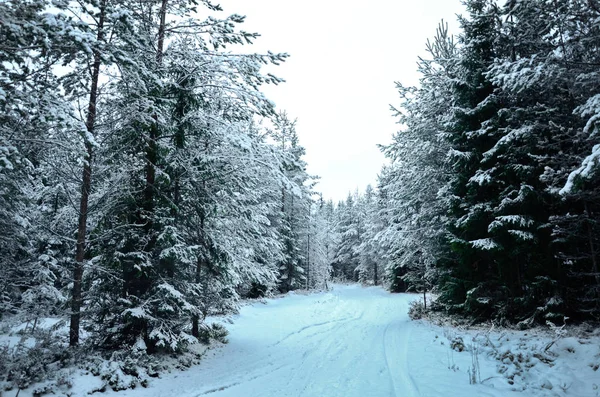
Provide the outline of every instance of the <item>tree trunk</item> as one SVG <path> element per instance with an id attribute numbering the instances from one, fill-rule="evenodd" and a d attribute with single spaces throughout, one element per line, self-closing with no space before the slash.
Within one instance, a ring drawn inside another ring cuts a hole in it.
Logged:
<path id="1" fill-rule="evenodd" d="M 202 257 L 198 257 L 195 272 L 195 283 L 198 284 L 201 282 L 201 274 L 203 263 Z M 199 315 L 192 315 L 192 336 L 199 338 Z M 200 229 L 202 244 L 205 246 L 204 228 L 205 224 L 205 216 L 202 212 L 200 219 Z M 204 188 L 205 186 L 205 182 L 203 182 Z"/>
<path id="2" fill-rule="evenodd" d="M 162 0 L 161 7 L 159 15 L 160 21 L 158 33 L 157 51 L 156 56 L 156 60 L 157 66 L 161 67 L 164 50 L 164 43 L 166 27 L 166 18 L 167 6 L 168 0 Z"/>
<path id="3" fill-rule="evenodd" d="M 154 122 L 150 128 L 145 150 L 145 182 L 143 206 L 144 213 L 143 218 L 145 233 L 151 234 L 154 226 L 154 203 L 156 175 L 156 166 L 158 159 L 158 147 L 157 140 L 160 134 L 158 119 L 158 113 L 153 115 Z M 168 0 L 162 0 L 159 15 L 160 23 L 159 21 L 156 58 L 156 67 L 161 68 L 164 50 L 164 44 L 166 25 L 166 16 Z M 155 239 L 150 237 L 143 251 L 150 252 L 154 248 Z"/>
<path id="4" fill-rule="evenodd" d="M 308 226 L 309 226 L 308 230 L 307 239 L 307 272 L 306 289 L 309 290 L 310 288 L 310 231 L 311 233 L 310 226 L 310 213 L 309 215 L 309 221 Z"/>
<path id="5" fill-rule="evenodd" d="M 155 122 L 150 128 L 145 150 L 145 159 L 146 163 L 145 170 L 145 187 L 144 189 L 143 212 L 141 221 L 143 222 L 146 233 L 151 233 L 153 226 L 154 198 L 156 171 L 155 167 L 157 162 L 158 152 L 157 142 L 158 134 L 158 116 L 154 115 Z M 153 243 L 152 237 L 148 242 L 144 250 L 149 253 L 152 249 Z"/>
<path id="6" fill-rule="evenodd" d="M 378 286 L 378 267 L 377 263 L 374 263 L 374 285 Z"/>
<path id="7" fill-rule="evenodd" d="M 197 338 L 199 337 L 199 316 L 197 315 L 193 315 L 192 318 L 192 332 L 191 330 L 192 336 L 193 336 Z M 195 281 L 198 285 L 200 283 L 201 279 L 202 259 L 198 258 L 196 267 L 195 276 Z"/>
<path id="8" fill-rule="evenodd" d="M 83 166 L 77 236 L 75 262 L 73 273 L 73 282 L 70 323 L 69 346 L 77 346 L 79 342 L 79 334 L 82 300 L 82 288 L 83 264 L 85 252 L 86 239 L 89 196 L 91 188 L 91 182 L 93 145 L 89 138 L 94 137 L 97 108 L 96 110 L 97 101 L 99 76 L 101 64 L 101 56 L 100 51 L 97 47 L 94 51 L 94 59 L 92 67 L 92 75 L 86 123 L 86 127 L 88 135 L 84 137 L 84 141 L 87 153 Z M 103 28 L 105 19 L 106 1 L 104 0 L 101 5 L 97 29 L 97 42 L 99 43 L 103 40 L 104 34 Z"/>
<path id="9" fill-rule="evenodd" d="M 593 233 L 591 225 L 591 219 L 590 214 L 587 203 L 585 203 L 585 208 L 587 219 L 586 225 L 587 225 L 588 242 L 590 250 L 592 262 L 592 271 L 594 275 L 597 286 L 600 286 L 600 275 L 596 255 L 596 251 L 593 238 Z"/>

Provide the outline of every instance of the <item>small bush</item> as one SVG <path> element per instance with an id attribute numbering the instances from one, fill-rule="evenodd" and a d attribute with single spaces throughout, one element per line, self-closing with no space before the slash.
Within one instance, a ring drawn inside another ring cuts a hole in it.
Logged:
<path id="1" fill-rule="evenodd" d="M 126 350 L 112 352 L 109 358 L 104 358 L 100 356 L 96 356 L 88 359 L 88 364 L 86 368 L 92 375 L 100 377 L 104 381 L 104 385 L 97 391 L 102 391 L 109 388 L 115 391 L 125 390 L 130 388 L 134 388 L 140 385 L 145 387 L 148 383 L 149 377 L 157 376 L 157 373 L 165 371 L 165 367 L 160 365 L 161 356 L 148 355 L 144 349 L 134 347 Z"/>
<path id="2" fill-rule="evenodd" d="M 251 287 L 248 292 L 247 291 L 246 297 L 252 299 L 262 298 L 265 297 L 269 289 L 267 286 L 257 283 L 253 282 Z"/>
<path id="3" fill-rule="evenodd" d="M 452 338 L 450 341 L 450 348 L 456 351 L 461 352 L 465 350 L 465 346 L 464 341 L 462 337 L 457 336 L 457 337 Z"/>
<path id="4" fill-rule="evenodd" d="M 4 346 L 2 349 L 2 358 L 0 368 L 0 380 L 5 381 L 5 389 L 25 389 L 33 384 L 43 382 L 50 379 L 54 379 L 59 371 L 70 364 L 70 352 L 50 337 L 47 336 L 37 340 L 33 346 L 28 345 L 28 339 L 24 337 L 21 340 L 15 347 L 11 348 Z"/>
<path id="5" fill-rule="evenodd" d="M 213 323 L 209 325 L 203 324 L 200 329 L 198 338 L 201 343 L 205 344 L 209 344 L 211 340 L 215 340 L 222 343 L 228 343 L 227 337 L 228 333 L 227 329 L 221 324 L 217 323 Z"/>
<path id="6" fill-rule="evenodd" d="M 408 314 L 410 319 L 415 320 L 422 319 L 425 315 L 427 311 L 424 307 L 424 303 L 420 300 L 416 300 L 411 302 L 410 303 L 409 310 Z"/>

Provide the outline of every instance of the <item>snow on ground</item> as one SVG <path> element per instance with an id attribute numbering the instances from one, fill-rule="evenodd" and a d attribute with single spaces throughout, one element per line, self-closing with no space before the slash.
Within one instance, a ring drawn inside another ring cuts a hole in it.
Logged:
<path id="1" fill-rule="evenodd" d="M 27 336 L 33 327 L 38 330 L 47 330 L 55 326 L 59 326 L 62 320 L 58 318 L 43 318 L 36 321 L 26 321 L 13 326 L 6 324 L 4 324 L 7 329 L 5 332 L 0 332 L 0 348 L 13 349 L 18 343 L 23 343 L 25 347 L 30 348 L 34 346 L 36 342 L 35 338 Z"/>
<path id="2" fill-rule="evenodd" d="M 533 356 L 552 340 L 552 335 L 532 338 L 523 332 L 506 332 L 459 331 L 435 326 L 421 321 L 410 321 L 407 314 L 410 301 L 419 298 L 413 295 L 388 293 L 379 287 L 337 286 L 330 292 L 308 295 L 291 295 L 244 307 L 230 328 L 229 344 L 209 352 L 200 365 L 184 372 L 172 372 L 152 381 L 149 388 L 120 392 L 115 396 L 248 397 L 335 397 L 500 396 L 599 396 L 600 372 L 591 368 L 592 361 L 600 362 L 597 338 L 582 344 L 572 338 L 561 339 L 539 357 L 554 360 L 551 367 Z M 460 346 L 450 346 L 460 335 L 463 339 L 464 349 L 459 353 Z M 473 367 L 476 371 L 477 384 L 470 384 Z M 496 351 L 506 354 L 504 362 L 498 361 Z M 561 353 L 570 347 L 574 351 L 564 358 Z M 519 370 L 528 367 L 529 371 Z"/>
<path id="3" fill-rule="evenodd" d="M 229 343 L 208 351 L 200 364 L 185 371 L 174 370 L 150 381 L 149 387 L 94 394 L 118 397 L 287 397 L 425 397 L 458 396 L 462 397 L 551 396 L 600 397 L 600 337 L 598 330 L 574 337 L 548 331 L 470 330 L 436 326 L 424 321 L 410 321 L 407 314 L 410 302 L 420 297 L 414 295 L 389 293 L 380 288 L 336 285 L 332 291 L 307 295 L 293 294 L 244 306 L 227 326 L 230 330 Z M 72 374 L 73 386 L 69 391 L 70 396 L 83 396 L 93 389 L 99 390 L 102 382 L 97 376 Z M 28 396 L 26 391 L 19 396 Z"/>
<path id="4" fill-rule="evenodd" d="M 450 341 L 463 346 L 468 355 L 474 360 L 481 360 L 481 374 L 476 374 L 478 382 L 500 389 L 516 390 L 527 396 L 560 396 L 595 397 L 600 396 L 600 330 L 581 327 L 570 328 L 570 333 L 578 336 L 569 336 L 567 331 L 555 327 L 539 328 L 526 331 L 503 330 L 495 331 L 479 329 L 467 330 L 445 329 L 446 342 L 439 340 L 440 345 Z"/>

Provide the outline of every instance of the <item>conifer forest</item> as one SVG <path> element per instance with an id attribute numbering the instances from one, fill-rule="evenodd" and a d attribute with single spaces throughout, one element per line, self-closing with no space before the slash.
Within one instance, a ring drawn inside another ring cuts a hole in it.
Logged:
<path id="1" fill-rule="evenodd" d="M 600 0 L 463 0 L 465 12 L 459 16 L 460 34 L 452 34 L 443 20 L 424 45 L 427 55 L 415 60 L 420 82 L 416 87 L 396 82 L 397 98 L 389 114 L 399 125 L 393 138 L 379 147 L 387 159 L 373 185 L 359 191 L 350 186 L 347 198 L 337 203 L 319 193 L 319 176 L 309 174 L 293 109 L 280 109 L 262 92 L 265 86 L 286 83 L 272 72 L 289 54 L 252 51 L 259 33 L 244 31 L 244 18 L 210 0 L 0 0 L 0 334 L 15 324 L 26 324 L 26 333 L 37 340 L 34 347 L 0 345 L 0 385 L 11 393 L 42 381 L 58 370 L 84 361 L 92 373 L 102 374 L 104 362 L 119 362 L 121 372 L 139 365 L 152 377 L 161 372 L 157 357 L 186 357 L 194 345 L 227 340 L 227 327 L 207 319 L 238 311 L 242 302 L 303 290 L 324 291 L 340 281 L 381 287 L 392 292 L 411 292 L 438 297 L 424 308 L 455 318 L 524 328 L 552 324 L 600 322 Z M 56 322 L 51 328 L 41 326 L 49 318 Z"/>

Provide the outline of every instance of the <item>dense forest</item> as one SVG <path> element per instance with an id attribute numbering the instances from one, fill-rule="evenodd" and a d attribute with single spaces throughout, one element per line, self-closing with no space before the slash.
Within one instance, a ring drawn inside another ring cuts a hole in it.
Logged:
<path id="1" fill-rule="evenodd" d="M 391 143 L 380 147 L 390 161 L 382 169 L 376 186 L 352 193 L 341 203 L 324 200 L 317 191 L 318 176 L 308 175 L 294 119 L 262 95 L 261 86 L 283 82 L 262 67 L 286 61 L 287 54 L 245 52 L 259 34 L 241 30 L 242 15 L 221 16 L 221 7 L 208 1 L 8 0 L 0 2 L 0 320 L 27 321 L 33 334 L 39 318 L 60 317 L 67 319 L 69 334 L 47 343 L 83 346 L 101 354 L 141 346 L 146 353 L 181 352 L 191 344 L 224 334 L 205 323 L 206 316 L 234 311 L 240 298 L 257 298 L 276 291 L 326 288 L 331 278 L 386 286 L 392 291 L 433 291 L 439 297 L 434 308 L 451 313 L 526 325 L 555 321 L 600 319 L 600 133 L 600 4 L 595 0 L 465 0 L 466 15 L 460 17 L 461 33 L 454 38 L 443 21 L 427 46 L 427 55 L 418 60 L 419 87 L 397 85 L 400 101 L 392 110 L 400 126 Z M 14 351 L 15 366 L 0 364 L 9 381 L 26 383 L 35 378 L 33 372 L 14 374 L 21 362 Z"/>
<path id="2" fill-rule="evenodd" d="M 233 310 L 239 297 L 258 297 L 267 291 L 322 287 L 329 277 L 324 243 L 326 234 L 324 212 L 314 188 L 316 178 L 308 175 L 294 121 L 272 104 L 259 90 L 263 84 L 279 84 L 282 79 L 261 72 L 261 66 L 283 62 L 287 54 L 257 54 L 240 51 L 259 35 L 238 29 L 244 18 L 235 14 L 220 20 L 221 8 L 209 2 L 168 1 L 136 2 L 103 0 L 78 2 L 14 0 L 0 3 L 0 317 L 20 316 L 34 324 L 38 318 L 66 315 L 70 322 L 69 344 L 76 347 L 85 331 L 85 345 L 108 351 L 142 343 L 150 353 L 160 350 L 179 351 L 211 330 L 204 325 L 206 315 Z M 212 15 L 201 21 L 197 15 Z"/>
<path id="3" fill-rule="evenodd" d="M 368 265 L 370 258 L 381 260 L 393 290 L 433 290 L 439 295 L 438 308 L 483 319 L 493 318 L 523 325 L 552 321 L 563 322 L 565 316 L 573 320 L 598 320 L 600 315 L 600 164 L 600 138 L 598 122 L 600 113 L 600 4 L 595 1 L 511 0 L 500 5 L 494 0 L 465 0 L 467 15 L 459 18 L 462 31 L 456 39 L 448 34 L 447 24 L 441 23 L 434 39 L 426 44 L 428 56 L 419 59 L 420 87 L 407 87 L 396 83 L 401 101 L 394 109 L 402 128 L 383 149 L 390 161 L 380 172 L 376 199 L 369 189 L 363 199 L 372 202 L 364 220 L 357 217 L 355 225 L 368 225 L 358 243 L 352 243 L 350 236 L 345 239 L 361 256 L 360 266 Z"/>

